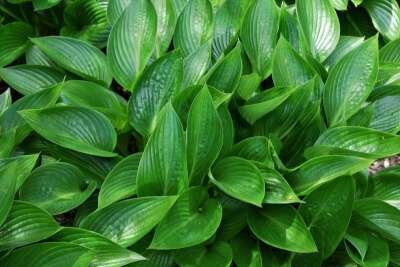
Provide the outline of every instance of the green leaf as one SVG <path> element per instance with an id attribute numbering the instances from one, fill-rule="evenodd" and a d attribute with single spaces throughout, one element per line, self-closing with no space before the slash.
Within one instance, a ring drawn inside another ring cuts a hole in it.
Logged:
<path id="1" fill-rule="evenodd" d="M 61 229 L 49 213 L 29 203 L 15 200 L 13 205 L 4 224 L 0 228 L 0 251 L 19 247 L 45 239 L 51 236 Z"/>
<path id="2" fill-rule="evenodd" d="M 400 192 L 399 183 L 400 175 L 398 174 L 381 172 L 383 173 L 378 173 L 370 178 L 368 184 L 368 189 L 367 196 L 372 198 L 381 200 L 399 209 L 400 209 Z"/>
<path id="3" fill-rule="evenodd" d="M 55 63 L 51 61 L 51 60 L 38 46 L 31 44 L 33 45 L 30 45 L 25 54 L 26 64 L 31 65 L 38 65 L 51 67 L 55 67 Z"/>
<path id="4" fill-rule="evenodd" d="M 139 166 L 137 177 L 137 191 L 139 196 L 160 195 L 176 195 L 183 191 L 188 187 L 188 183 L 185 140 L 183 128 L 181 123 L 171 104 L 172 103 L 168 103 L 161 112 L 160 117 L 154 130 L 148 141 L 143 153 Z"/>
<path id="5" fill-rule="evenodd" d="M 23 118 L 18 114 L 19 111 L 27 109 L 44 108 L 55 104 L 59 96 L 61 90 L 62 84 L 61 84 L 38 92 L 21 98 L 12 104 L 0 117 L 0 134 L 7 134 L 14 130 L 15 130 L 15 144 L 19 143 L 31 132 L 31 128 L 27 124 Z"/>
<path id="6" fill-rule="evenodd" d="M 275 86 L 297 86 L 301 85 L 305 83 L 314 77 L 316 73 L 312 67 L 302 58 L 284 38 L 280 38 L 277 45 L 273 56 L 272 63 L 272 76 Z"/>
<path id="7" fill-rule="evenodd" d="M 218 112 L 222 123 L 223 135 L 223 144 L 219 155 L 223 155 L 227 153 L 231 148 L 233 144 L 235 135 L 233 121 L 227 105 L 225 104 L 226 105 L 222 105 L 218 108 Z"/>
<path id="8" fill-rule="evenodd" d="M 352 208 L 355 195 L 355 188 L 354 181 L 349 177 L 344 176 L 327 183 L 318 188 L 305 198 L 303 203 L 300 205 L 299 212 L 305 220 L 306 224 L 310 230 L 313 237 L 318 248 L 319 253 L 323 259 L 328 258 L 334 252 L 345 235 L 346 230 L 349 223 L 352 212 Z"/>
<path id="9" fill-rule="evenodd" d="M 202 247 L 202 246 L 190 248 L 183 250 L 179 250 L 175 252 L 175 259 L 181 267 L 201 267 L 205 266 L 222 267 L 227 267 L 231 266 L 232 258 L 232 250 L 229 244 L 225 242 L 217 241 L 209 247 Z"/>
<path id="10" fill-rule="evenodd" d="M 103 235 L 118 244 L 124 247 L 127 247 L 139 240 L 153 229 L 163 218 L 175 202 L 176 198 L 175 196 L 158 196 L 156 197 L 150 197 L 131 199 L 112 204 L 106 207 L 92 213 L 80 223 L 80 227 L 97 232 Z"/>
<path id="11" fill-rule="evenodd" d="M 117 21 L 113 27 L 108 40 L 107 53 L 108 60 L 112 74 L 116 81 L 128 91 L 132 91 L 138 78 L 142 73 L 152 54 L 155 46 L 157 30 L 157 16 L 156 11 L 150 0 L 131 0 L 130 3 Z"/>
<path id="12" fill-rule="evenodd" d="M 300 51 L 300 26 L 296 16 L 293 11 L 293 7 L 292 9 L 291 6 L 286 5 L 285 2 L 282 2 L 281 9 L 279 30 L 281 35 L 281 39 L 286 39 L 291 45 L 295 51 Z"/>
<path id="13" fill-rule="evenodd" d="M 118 20 L 119 19 L 124 11 L 129 5 L 132 1 L 133 0 L 109 0 L 108 3 L 107 10 L 107 14 L 108 20 L 113 27 L 117 22 Z"/>
<path id="14" fill-rule="evenodd" d="M 209 174 L 211 182 L 215 185 L 222 191 L 228 195 L 244 202 L 252 204 L 260 207 L 264 198 L 265 190 L 265 186 L 262 175 L 256 166 L 249 161 L 238 157 L 227 157 L 217 162 Z"/>
<path id="15" fill-rule="evenodd" d="M 69 80 L 64 83 L 61 93 L 61 100 L 68 105 L 91 108 L 102 113 L 109 118 L 109 120 L 113 123 L 114 127 L 121 131 L 126 127 L 128 122 L 127 109 L 127 101 L 116 93 L 98 84 L 92 82 L 76 80 Z M 96 94 L 96 98 L 92 96 Z"/>
<path id="16" fill-rule="evenodd" d="M 400 107 L 398 104 L 400 99 L 400 95 L 398 96 L 387 96 L 382 98 L 378 100 L 373 103 L 373 115 L 370 122 L 369 127 L 381 131 L 383 131 L 395 134 L 400 131 Z"/>
<path id="17" fill-rule="evenodd" d="M 58 4 L 62 1 L 60 0 L 32 0 L 35 12 L 36 11 L 38 11 L 48 9 Z"/>
<path id="18" fill-rule="evenodd" d="M 247 226 L 247 212 L 249 205 L 243 202 L 227 196 L 220 193 L 218 200 L 221 204 L 223 208 L 223 216 L 217 235 L 217 239 L 220 240 L 226 241 L 230 240 L 234 237 Z"/>
<path id="19" fill-rule="evenodd" d="M 301 202 L 288 183 L 285 179 L 280 173 L 273 169 L 263 166 L 265 165 L 257 164 L 257 168 L 258 167 L 262 175 L 266 185 L 265 188 L 266 189 L 265 196 L 263 203 L 276 204 L 280 204 L 297 203 Z"/>
<path id="20" fill-rule="evenodd" d="M 45 66 L 29 65 L 20 65 L 12 67 L 0 69 L 0 77 L 14 89 L 20 93 L 24 95 L 28 95 L 39 91 L 43 89 L 48 87 L 53 86 L 63 81 L 65 75 L 61 72 L 53 68 Z"/>
<path id="21" fill-rule="evenodd" d="M 102 184 L 99 194 L 98 201 L 98 205 L 100 209 L 120 200 L 133 196 L 136 192 L 136 180 L 137 172 L 142 154 L 140 153 L 136 153 L 125 158 L 115 165 L 113 169 L 109 173 Z"/>
<path id="22" fill-rule="evenodd" d="M 314 147 L 309 148 L 306 152 L 306 156 L 310 157 L 314 157 L 318 155 L 329 154 L 344 154 L 375 159 L 388 157 L 400 153 L 400 136 L 378 131 L 368 128 L 352 126 L 343 126 L 341 127 L 331 128 L 322 133 L 315 143 Z"/>
<path id="23" fill-rule="evenodd" d="M 89 181 L 77 167 L 67 163 L 56 162 L 43 165 L 33 171 L 22 186 L 19 193 L 20 199 L 34 204 L 41 208 L 45 209 L 52 214 L 59 214 L 64 213 L 73 209 L 80 205 L 87 200 L 96 188 L 96 181 Z"/>
<path id="24" fill-rule="evenodd" d="M 209 198 L 206 188 L 200 187 L 193 187 L 181 194 L 174 205 L 165 217 L 157 227 L 155 231 L 154 237 L 150 247 L 152 249 L 164 250 L 169 249 L 179 249 L 189 247 L 200 244 L 210 238 L 216 231 L 222 219 L 222 208 L 220 204 L 217 200 Z"/>
<path id="25" fill-rule="evenodd" d="M 239 84 L 242 73 L 242 69 L 241 48 L 239 44 L 236 48 L 235 48 L 223 58 L 216 69 L 212 72 L 207 81 L 207 84 L 216 88 L 222 91 L 230 93 L 235 91 Z"/>
<path id="26" fill-rule="evenodd" d="M 325 67 L 329 70 L 330 69 L 336 64 L 346 55 L 353 50 L 358 47 L 363 43 L 364 39 L 364 37 L 347 36 L 340 36 L 339 42 L 338 43 L 336 47 L 326 60 L 323 63 Z"/>
<path id="27" fill-rule="evenodd" d="M 338 10 L 342 11 L 347 9 L 348 1 L 350 0 L 330 0 L 331 5 L 337 10 Z"/>
<path id="28" fill-rule="evenodd" d="M 234 145 L 229 153 L 229 155 L 233 156 L 237 156 L 245 159 L 258 162 L 262 162 L 268 164 L 271 159 L 271 155 L 268 138 L 261 136 L 253 136 L 248 138 L 247 138 Z"/>
<path id="29" fill-rule="evenodd" d="M 323 98 L 324 109 L 330 126 L 334 126 L 342 124 L 359 110 L 366 99 L 371 92 L 377 76 L 378 64 L 378 41 L 377 36 L 368 40 L 345 56 L 330 70 L 325 86 Z"/>
<path id="30" fill-rule="evenodd" d="M 173 41 L 175 48 L 179 48 L 182 52 L 185 57 L 193 53 L 209 40 L 212 36 L 213 32 L 213 12 L 211 4 L 208 0 L 193 0 L 188 3 L 179 17 L 177 23 Z"/>
<path id="31" fill-rule="evenodd" d="M 9 88 L 2 93 L 0 95 L 0 116 L 11 106 L 12 102 L 11 93 Z"/>
<path id="32" fill-rule="evenodd" d="M 280 12 L 274 0 L 255 0 L 253 4 L 250 6 L 244 19 L 240 35 L 244 50 L 249 58 L 254 71 L 256 71 L 263 79 L 269 76 L 271 69 L 271 60 L 278 34 Z"/>
<path id="33" fill-rule="evenodd" d="M 180 91 L 182 78 L 182 60 L 178 52 L 172 52 L 156 61 L 146 70 L 138 81 L 130 98 L 128 111 L 130 123 L 135 130 L 139 132 L 142 136 L 147 137 L 153 132 L 161 110 L 170 99 Z"/>
<path id="34" fill-rule="evenodd" d="M 327 58 L 335 48 L 339 40 L 340 34 L 340 24 L 336 12 L 329 2 L 331 1 L 321 0 L 310 1 L 304 0 L 296 1 L 296 9 L 300 26 L 305 43 L 307 51 L 309 51 L 314 58 L 321 62 Z"/>
<path id="35" fill-rule="evenodd" d="M 96 82 L 108 87 L 112 80 L 107 64 L 106 57 L 101 50 L 84 41 L 67 37 L 55 36 L 46 36 L 48 37 L 34 38 L 30 40 L 41 49 L 50 59 L 63 68 L 85 79 Z"/>
<path id="36" fill-rule="evenodd" d="M 140 255 L 134 252 L 124 248 L 113 242 L 101 235 L 94 232 L 82 229 L 76 228 L 64 228 L 53 236 L 51 238 L 52 241 L 61 242 L 65 242 L 78 245 L 88 249 L 95 255 L 91 263 L 91 266 L 102 266 L 117 267 L 128 264 L 134 262 L 140 261 L 145 259 Z"/>
<path id="37" fill-rule="evenodd" d="M 49 267 L 53 266 L 62 267 L 84 267 L 89 265 L 94 255 L 88 249 L 81 246 L 69 243 L 59 242 L 46 242 L 44 243 L 39 243 L 24 247 L 13 251 L 4 259 L 0 260 L 0 264 L 9 267 L 19 267 L 23 266 L 36 267 Z"/>
<path id="38" fill-rule="evenodd" d="M 52 142 L 64 147 L 83 153 L 106 157 L 112 157 L 116 155 L 113 151 L 116 145 L 117 136 L 113 127 L 109 120 L 99 112 L 85 108 L 64 106 L 49 108 L 38 110 L 26 110 L 18 112 L 34 130 L 42 136 Z"/>
<path id="39" fill-rule="evenodd" d="M 183 70 L 183 74 L 182 89 L 185 89 L 191 86 L 195 85 L 200 84 L 201 79 L 207 70 L 211 62 L 211 47 L 209 42 L 207 42 L 191 54 L 184 58 L 183 65 L 184 66 Z"/>
<path id="40" fill-rule="evenodd" d="M 174 33 L 177 20 L 177 15 L 175 12 L 172 1 L 166 0 L 151 0 L 153 4 L 157 14 L 157 30 L 156 53 L 158 56 L 161 55 L 167 51 L 169 47 Z"/>
<path id="41" fill-rule="evenodd" d="M 258 89 L 261 82 L 261 79 L 257 73 L 250 73 L 252 74 L 248 74 L 242 75 L 241 79 L 240 79 L 238 87 L 236 91 L 236 94 L 240 97 L 245 100 L 249 100 L 256 92 Z"/>
<path id="42" fill-rule="evenodd" d="M 376 29 L 386 38 L 390 40 L 394 40 L 400 38 L 400 11 L 398 3 L 394 0 L 364 0 L 361 5 L 366 9 L 370 16 L 373 24 Z"/>
<path id="43" fill-rule="evenodd" d="M 231 241 L 231 245 L 233 252 L 233 260 L 238 267 L 262 267 L 262 256 L 257 241 L 248 236 L 245 232 L 238 235 Z"/>
<path id="44" fill-rule="evenodd" d="M 395 40 L 388 43 L 383 47 L 380 49 L 379 54 L 379 60 L 381 64 L 395 63 L 396 64 L 400 63 L 400 50 L 399 52 L 400 44 L 400 40 Z"/>
<path id="45" fill-rule="evenodd" d="M 354 209 L 351 223 L 377 232 L 383 237 L 390 240 L 400 243 L 400 210 L 386 203 L 381 200 L 369 198 L 364 198 L 366 199 L 361 199 L 354 202 Z"/>
<path id="46" fill-rule="evenodd" d="M 0 227 L 4 223 L 12 207 L 14 197 L 16 189 L 17 181 L 15 175 L 17 168 L 16 162 L 11 162 L 11 164 L 4 165 L 0 166 L 0 186 L 2 189 L 0 192 L 0 202 L 2 203 L 0 207 Z"/>
<path id="47" fill-rule="evenodd" d="M 11 168 L 11 164 L 12 165 L 18 166 L 17 167 L 14 171 L 13 176 L 15 176 L 16 182 L 15 189 L 15 193 L 19 189 L 33 169 L 35 167 L 39 154 L 33 154 L 31 155 L 22 155 L 14 157 L 2 159 L 0 159 L 0 168 Z"/>
<path id="48" fill-rule="evenodd" d="M 316 252 L 317 248 L 310 232 L 307 228 L 302 218 L 294 208 L 289 205 L 272 205 L 264 207 L 263 209 L 255 209 L 250 212 L 248 218 L 248 223 L 251 230 L 256 236 L 259 239 L 269 245 L 277 248 L 298 253 L 307 253 Z"/>
<path id="49" fill-rule="evenodd" d="M 211 96 L 207 87 L 204 87 L 197 95 L 194 100 L 189 111 L 186 134 L 187 136 L 187 158 L 189 174 L 189 180 L 191 184 L 200 184 L 203 178 L 208 172 L 209 169 L 218 156 L 223 143 L 223 139 L 222 124 L 214 104 Z"/>
<path id="50" fill-rule="evenodd" d="M 30 25 L 23 22 L 13 22 L 0 27 L 0 67 L 6 66 L 11 63 L 22 55 L 28 47 L 29 43 L 28 38 L 33 36 L 33 29 Z"/>
<path id="51" fill-rule="evenodd" d="M 335 155 L 330 155 L 326 156 L 322 156 L 310 159 L 295 169 L 295 171 L 286 177 L 293 188 L 298 195 L 306 195 L 321 185 L 338 177 L 346 175 L 352 175 L 366 168 L 371 164 L 373 160 L 353 156 Z"/>
<path id="52" fill-rule="evenodd" d="M 253 124 L 258 120 L 269 113 L 274 110 L 293 94 L 297 89 L 296 87 L 276 87 L 264 91 L 254 96 L 247 101 L 245 105 L 239 107 L 239 112 L 244 119 L 251 124 Z"/>

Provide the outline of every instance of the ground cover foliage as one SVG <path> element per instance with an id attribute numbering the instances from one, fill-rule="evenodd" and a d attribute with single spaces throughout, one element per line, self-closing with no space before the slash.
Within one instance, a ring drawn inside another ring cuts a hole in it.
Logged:
<path id="1" fill-rule="evenodd" d="M 377 267 L 400 266 L 400 168 L 394 167 L 369 175 L 368 168 L 375 160 L 400 154 L 400 11 L 396 0 L 299 0 L 295 1 L 247 0 L 0 0 L 0 266 L 61 267 L 107 266 L 154 267 L 247 267 L 360 266 Z"/>

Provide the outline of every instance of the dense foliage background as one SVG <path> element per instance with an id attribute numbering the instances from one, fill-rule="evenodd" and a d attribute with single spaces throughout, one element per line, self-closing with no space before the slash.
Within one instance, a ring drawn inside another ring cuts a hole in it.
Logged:
<path id="1" fill-rule="evenodd" d="M 393 167 L 372 175 L 367 172 L 371 162 L 400 154 L 400 10 L 396 0 L 108 0 L 0 0 L 0 267 L 126 266 L 135 267 L 250 267 L 356 266 L 379 267 L 400 265 L 400 167 Z"/>

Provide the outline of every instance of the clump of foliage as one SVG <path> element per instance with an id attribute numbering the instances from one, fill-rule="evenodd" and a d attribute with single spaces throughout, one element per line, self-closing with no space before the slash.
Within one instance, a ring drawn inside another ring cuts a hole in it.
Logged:
<path id="1" fill-rule="evenodd" d="M 179 267 L 377 266 L 400 266 L 400 168 L 393 168 L 368 176 L 368 167 L 374 160 L 400 154 L 400 11 L 396 0 L 299 0 L 295 1 L 251 0 L 0 0 L 0 176 L 0 267 L 82 267 L 86 266 Z"/>

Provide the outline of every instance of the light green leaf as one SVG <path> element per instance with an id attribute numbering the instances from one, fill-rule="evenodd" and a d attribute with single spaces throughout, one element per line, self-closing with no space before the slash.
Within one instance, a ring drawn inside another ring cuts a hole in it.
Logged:
<path id="1" fill-rule="evenodd" d="M 11 106 L 12 102 L 11 93 L 9 88 L 2 93 L 0 95 L 0 116 Z"/>
<path id="2" fill-rule="evenodd" d="M 341 127 L 331 128 L 322 133 L 315 143 L 314 147 L 311 147 L 306 153 L 306 155 L 314 157 L 317 155 L 326 154 L 347 154 L 349 155 L 377 159 L 392 156 L 400 153 L 400 136 L 378 131 L 368 128 L 352 126 L 343 126 Z"/>
<path id="3" fill-rule="evenodd" d="M 330 70 L 325 86 L 323 98 L 324 109 L 330 126 L 334 126 L 342 124 L 359 110 L 366 99 L 371 92 L 377 76 L 378 66 L 378 41 L 377 36 L 371 38 L 345 56 Z"/>
<path id="4" fill-rule="evenodd" d="M 358 47 L 363 43 L 364 39 L 364 37 L 347 36 L 340 36 L 339 42 L 338 43 L 336 47 L 326 60 L 323 63 L 325 67 L 329 70 L 330 69 L 337 63 L 346 55 L 353 50 Z"/>
<path id="5" fill-rule="evenodd" d="M 395 40 L 388 43 L 383 47 L 380 49 L 379 54 L 379 60 L 381 64 L 386 64 L 393 63 L 397 64 L 400 63 L 400 50 L 399 52 L 400 46 L 400 40 Z"/>
<path id="6" fill-rule="evenodd" d="M 329 56 L 335 48 L 339 40 L 340 34 L 340 24 L 336 12 L 329 1 L 323 0 L 316 0 L 312 1 L 304 0 L 296 1 L 296 9 L 299 21 L 306 46 L 306 48 L 314 58 L 321 62 Z"/>
<path id="7" fill-rule="evenodd" d="M 140 261 L 146 259 L 138 254 L 122 247 L 99 234 L 94 232 L 82 229 L 76 228 L 64 228 L 53 236 L 51 238 L 52 241 L 61 242 L 67 242 L 73 244 L 75 244 L 88 249 L 95 255 L 92 261 L 90 266 L 98 266 L 117 267 L 128 264 L 134 262 Z"/>
<path id="8" fill-rule="evenodd" d="M 60 0 L 32 0 L 35 12 L 36 11 L 38 11 L 48 9 L 58 4 L 62 1 Z"/>
<path id="9" fill-rule="evenodd" d="M 238 157 L 227 157 L 217 162 L 209 174 L 211 182 L 215 185 L 222 191 L 228 195 L 244 202 L 252 204 L 260 207 L 264 199 L 265 189 L 265 184 L 262 175 L 256 166 L 249 161 Z"/>
<path id="10" fill-rule="evenodd" d="M 172 52 L 156 61 L 146 70 L 138 81 L 130 98 L 128 111 L 129 113 L 129 121 L 133 128 L 146 138 L 151 135 L 156 125 L 161 110 L 170 99 L 180 91 L 182 78 L 182 60 L 180 54 L 177 52 Z"/>
<path id="11" fill-rule="evenodd" d="M 109 0 L 108 3 L 107 10 L 107 14 L 108 20 L 113 27 L 117 22 L 118 20 L 119 19 L 124 11 L 129 5 L 132 1 L 133 0 Z"/>
<path id="12" fill-rule="evenodd" d="M 316 252 L 317 248 L 310 232 L 307 228 L 302 218 L 294 208 L 289 205 L 270 205 L 260 209 L 255 209 L 250 212 L 248 216 L 248 223 L 251 230 L 256 236 L 259 239 L 269 245 L 277 248 L 298 253 L 307 253 Z"/>
<path id="13" fill-rule="evenodd" d="M 369 127 L 379 130 L 395 134 L 400 131 L 400 105 L 398 105 L 400 99 L 400 95 L 395 96 L 387 96 L 382 98 L 378 100 L 373 103 L 373 115 L 370 122 Z"/>
<path id="14" fill-rule="evenodd" d="M 45 66 L 29 65 L 18 65 L 12 67 L 0 69 L 0 77 L 14 89 L 20 93 L 24 95 L 28 95 L 39 91 L 48 87 L 56 85 L 58 83 L 62 82 L 65 76 L 63 73 L 53 68 Z"/>
<path id="15" fill-rule="evenodd" d="M 213 32 L 213 12 L 211 4 L 208 0 L 191 0 L 185 7 L 183 11 L 179 16 L 176 28 L 174 35 L 173 43 L 175 48 L 179 48 L 185 57 L 193 53 L 209 40 L 212 36 Z"/>
<path id="16" fill-rule="evenodd" d="M 157 16 L 156 11 L 150 0 L 132 0 L 113 27 L 108 41 L 107 52 L 108 60 L 112 74 L 116 80 L 125 90 L 132 91 L 138 78 L 142 73 L 152 54 L 155 46 L 157 29 Z"/>
<path id="17" fill-rule="evenodd" d="M 13 251 L 9 254 L 4 259 L 0 260 L 0 264 L 9 267 L 19 267 L 23 266 L 36 267 L 51 267 L 55 266 L 60 267 L 85 267 L 89 265 L 92 260 L 94 255 L 89 251 L 91 250 L 75 244 L 60 242 L 45 242 L 43 243 L 39 243 L 24 247 Z"/>
<path id="18" fill-rule="evenodd" d="M 152 230 L 163 218 L 175 202 L 176 198 L 175 196 L 159 196 L 155 197 L 150 197 L 131 199 L 112 204 L 102 209 L 96 211 L 92 213 L 81 222 L 80 227 L 97 232 L 103 235 L 118 244 L 124 247 L 127 247 L 139 240 Z"/>
<path id="19" fill-rule="evenodd" d="M 330 0 L 331 5 L 337 10 L 338 10 L 342 11 L 347 9 L 348 1 L 350 0 Z"/>
<path id="20" fill-rule="evenodd" d="M 287 99 L 289 98 L 291 94 L 295 92 L 298 88 L 291 86 L 293 87 L 282 87 L 272 88 L 264 91 L 256 95 L 248 100 L 245 105 L 239 107 L 239 112 L 244 119 L 251 124 L 253 124 L 258 120 L 269 113 L 274 110 L 280 105 Z"/>
<path id="21" fill-rule="evenodd" d="M 170 45 L 174 32 L 177 21 L 177 16 L 174 9 L 173 4 L 170 0 L 151 0 L 153 4 L 157 14 L 157 31 L 156 54 L 159 56 L 166 52 Z"/>
<path id="22" fill-rule="evenodd" d="M 43 165 L 33 171 L 22 186 L 19 192 L 20 200 L 26 201 L 34 204 L 41 208 L 45 209 L 52 214 L 60 214 L 71 210 L 77 207 L 87 200 L 96 188 L 96 181 L 89 181 L 78 168 L 68 163 L 57 162 Z"/>
<path id="23" fill-rule="evenodd" d="M 137 175 L 137 191 L 139 196 L 160 195 L 175 195 L 185 190 L 189 184 L 187 171 L 186 150 L 185 140 L 183 128 L 178 116 L 169 102 L 161 112 L 160 117 L 154 130 L 148 141 L 141 158 Z"/>
<path id="24" fill-rule="evenodd" d="M 361 5 L 366 9 L 370 16 L 373 24 L 376 29 L 386 38 L 390 40 L 394 40 L 400 38 L 400 11 L 399 6 L 396 0 L 364 0 Z"/>
<path id="25" fill-rule="evenodd" d="M 236 92 L 238 96 L 245 100 L 249 100 L 256 92 L 259 88 L 260 82 L 261 84 L 261 79 L 257 73 L 250 73 L 252 74 L 248 74 L 242 75 L 242 76 L 239 82 L 238 88 L 237 88 Z"/>
<path id="26" fill-rule="evenodd" d="M 355 197 L 355 184 L 351 177 L 344 176 L 327 183 L 318 188 L 305 198 L 303 203 L 300 205 L 299 212 L 304 219 L 313 236 L 319 252 L 320 256 L 324 259 L 328 258 L 334 252 L 345 235 L 348 224 L 349 224 L 352 211 L 353 202 Z"/>
<path id="27" fill-rule="evenodd" d="M 41 49 L 50 59 L 63 68 L 85 79 L 96 82 L 108 87 L 112 80 L 112 78 L 108 68 L 106 57 L 101 50 L 90 44 L 84 41 L 67 37 L 57 36 L 46 36 L 48 37 L 34 38 L 30 40 Z"/>
<path id="28" fill-rule="evenodd" d="M 20 143 L 24 138 L 28 136 L 32 129 L 28 126 L 24 119 L 18 114 L 19 111 L 27 109 L 44 108 L 55 104 L 59 96 L 61 90 L 62 84 L 55 86 L 21 98 L 12 104 L 0 117 L 0 134 L 7 134 L 15 130 L 15 144 Z"/>
<path id="29" fill-rule="evenodd" d="M 204 75 L 208 68 L 211 62 L 211 47 L 209 42 L 207 42 L 191 54 L 186 57 L 183 62 L 184 68 L 182 85 L 182 89 L 185 89 L 191 86 L 199 84 L 203 75 Z"/>
<path id="30" fill-rule="evenodd" d="M 330 155 L 326 156 L 322 156 L 310 159 L 295 169 L 295 171 L 286 177 L 293 188 L 298 195 L 306 195 L 321 185 L 338 177 L 346 175 L 352 175 L 367 168 L 371 164 L 373 160 L 353 156 L 335 155 Z"/>
<path id="31" fill-rule="evenodd" d="M 232 258 L 232 250 L 229 244 L 225 242 L 217 241 L 209 247 L 205 247 L 201 246 L 190 248 L 183 250 L 179 250 L 175 252 L 175 259 L 181 267 L 201 267 L 205 266 L 222 267 L 227 267 L 231 266 Z"/>
<path id="32" fill-rule="evenodd" d="M 244 50 L 248 56 L 254 71 L 256 71 L 263 79 L 269 76 L 271 69 L 271 60 L 278 34 L 280 12 L 274 0 L 256 0 L 249 8 L 245 17 L 243 23 L 240 35 Z"/>
<path id="33" fill-rule="evenodd" d="M 51 236 L 61 229 L 49 213 L 27 202 L 15 201 L 4 224 L 0 228 L 0 251 L 19 247 L 45 239 Z"/>
<path id="34" fill-rule="evenodd" d="M 28 47 L 29 43 L 28 38 L 33 36 L 33 29 L 30 25 L 23 22 L 13 22 L 0 27 L 0 67 L 6 66 L 11 63 L 22 55 Z"/>
<path id="35" fill-rule="evenodd" d="M 181 194 L 174 205 L 165 217 L 157 227 L 150 248 L 162 250 L 171 249 L 180 249 L 200 244 L 210 238 L 216 231 L 222 219 L 222 208 L 219 202 L 214 199 L 209 199 L 207 189 L 202 187 L 193 187 Z"/>
<path id="36" fill-rule="evenodd" d="M 115 165 L 113 169 L 109 173 L 102 184 L 99 194 L 98 199 L 98 205 L 100 209 L 120 200 L 133 196 L 136 192 L 136 180 L 137 172 L 142 154 L 140 153 L 136 153 L 125 158 Z"/>
<path id="37" fill-rule="evenodd" d="M 201 184 L 203 177 L 207 174 L 209 169 L 218 156 L 223 143 L 223 139 L 222 124 L 214 104 L 211 96 L 207 87 L 204 87 L 195 98 L 192 104 L 189 112 L 186 132 L 187 138 L 187 158 L 189 174 L 189 180 L 191 184 Z"/>

